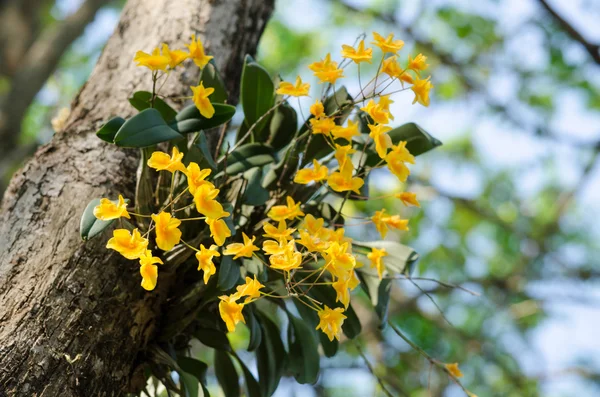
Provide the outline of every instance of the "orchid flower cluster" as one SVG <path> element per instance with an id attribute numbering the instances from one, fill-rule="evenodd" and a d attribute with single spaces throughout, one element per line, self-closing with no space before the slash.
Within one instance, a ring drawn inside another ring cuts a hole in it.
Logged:
<path id="1" fill-rule="evenodd" d="M 240 133 L 232 149 L 203 150 L 204 157 L 211 152 L 217 153 L 218 161 L 211 168 L 210 161 L 191 161 L 187 158 L 193 146 L 198 148 L 199 130 L 188 139 L 167 141 L 166 152 L 156 147 L 157 140 L 152 140 L 151 152 L 143 165 L 159 175 L 154 197 L 155 211 L 148 213 L 130 210 L 128 202 L 120 195 L 117 200 L 101 199 L 93 208 L 93 215 L 100 222 L 119 221 L 121 227 L 114 230 L 106 246 L 130 260 L 139 261 L 142 288 L 151 292 L 156 288 L 161 266 L 169 266 L 166 253 L 183 246 L 194 253 L 203 282 L 208 285 L 220 270 L 223 259 L 259 261 L 264 270 L 261 274 L 246 273 L 245 278 L 218 297 L 218 312 L 228 331 L 234 331 L 239 322 L 245 323 L 244 308 L 261 299 L 292 299 L 318 314 L 318 328 L 331 340 L 340 339 L 352 291 L 362 283 L 356 272 L 367 262 L 380 280 L 393 271 L 387 267 L 388 253 L 384 247 L 365 248 L 346 235 L 344 224 L 344 206 L 351 200 L 382 199 L 365 195 L 365 180 L 373 169 L 386 168 L 402 182 L 406 182 L 415 159 L 406 140 L 392 136 L 391 95 L 407 90 L 414 94 L 414 102 L 429 106 L 429 93 L 433 86 L 429 78 L 421 77 L 428 67 L 425 55 L 409 56 L 406 63 L 400 63 L 398 52 L 403 48 L 403 41 L 373 33 L 372 45 L 381 51 L 375 75 L 364 85 L 360 69 L 362 64 L 374 62 L 374 48 L 366 47 L 364 38 L 353 46 L 343 45 L 340 63 L 329 54 L 308 66 L 323 86 L 322 93 L 309 108 L 310 117 L 300 127 L 286 131 L 288 143 L 267 163 L 259 164 L 263 177 L 259 187 L 269 193 L 263 204 L 252 206 L 240 201 L 249 184 L 241 172 L 237 176 L 229 172 L 229 163 L 236 151 L 246 146 L 263 144 L 255 133 L 291 99 L 309 96 L 310 87 L 299 75 L 294 82 L 281 81 L 273 93 L 274 103 Z M 172 50 L 165 44 L 149 53 L 139 51 L 134 58 L 136 65 L 151 70 L 153 86 L 147 105 L 152 109 L 165 102 L 156 86 L 171 72 L 189 59 L 202 69 L 214 65 L 213 56 L 206 55 L 202 42 L 194 36 L 186 50 Z M 217 78 L 191 87 L 190 99 L 199 113 L 195 119 L 206 123 L 221 116 L 224 105 L 214 102 Z M 389 229 L 408 231 L 408 220 L 382 209 L 364 219 L 361 225 L 372 224 L 384 239 Z M 324 202 L 331 196 L 342 199 L 340 207 L 328 218 L 310 211 L 309 200 Z M 336 86 L 351 71 L 358 75 L 359 91 L 356 95 L 338 96 Z M 335 306 L 325 304 L 308 292 L 316 286 L 326 286 L 335 292 Z M 420 206 L 415 193 L 403 191 L 392 194 L 406 206 Z M 117 144 L 126 141 L 127 120 L 110 138 Z M 199 238 L 185 239 L 184 225 L 195 224 L 200 233 Z M 310 156 L 309 148 L 320 142 L 326 153 Z M 275 182 L 267 183 L 264 176 L 269 170 L 276 173 Z M 165 180 L 169 181 L 167 194 L 159 194 Z M 286 184 L 285 172 L 294 172 Z M 237 196 L 228 194 L 237 185 Z M 169 129 L 176 125 L 164 120 Z M 223 124 L 222 135 L 231 116 Z"/>

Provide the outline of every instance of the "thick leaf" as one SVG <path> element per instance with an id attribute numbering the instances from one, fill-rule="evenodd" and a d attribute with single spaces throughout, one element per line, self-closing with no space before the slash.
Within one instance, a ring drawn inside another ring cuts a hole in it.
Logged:
<path id="1" fill-rule="evenodd" d="M 269 139 L 267 143 L 277 150 L 281 149 L 290 143 L 294 136 L 298 128 L 297 121 L 297 114 L 294 108 L 293 108 L 286 102 L 278 107 L 274 112 L 269 126 L 270 134 Z"/>
<path id="2" fill-rule="evenodd" d="M 182 387 L 182 397 L 197 397 L 199 394 L 199 386 L 200 382 L 190 373 L 183 371 L 178 372 L 180 378 L 180 382 Z"/>
<path id="3" fill-rule="evenodd" d="M 240 90 L 240 99 L 244 113 L 246 127 L 249 128 L 274 105 L 274 94 L 275 88 L 272 80 L 268 72 L 248 55 L 246 57 L 244 66 L 242 72 Z M 266 141 L 268 130 L 269 117 L 265 117 L 253 130 L 254 141 L 261 142 Z"/>
<path id="4" fill-rule="evenodd" d="M 117 146 L 126 147 L 139 147 L 137 148 L 147 147 L 159 143 L 182 138 L 180 134 L 168 126 L 157 109 L 149 108 L 141 112 L 125 122 L 116 135 L 114 141 Z"/>
<path id="5" fill-rule="evenodd" d="M 96 133 L 99 138 L 107 142 L 112 143 L 114 142 L 114 138 L 118 131 L 125 122 L 126 120 L 120 117 L 115 117 L 102 126 Z"/>
<path id="6" fill-rule="evenodd" d="M 388 132 L 393 144 L 397 144 L 402 141 L 407 141 L 406 147 L 411 154 L 415 156 L 418 156 L 435 148 L 442 145 L 442 142 L 432 136 L 415 123 L 407 123 Z M 367 156 L 366 165 L 373 167 L 381 160 L 377 154 L 372 143 L 367 150 Z"/>
<path id="7" fill-rule="evenodd" d="M 95 207 L 100 204 L 101 199 L 94 199 L 87 205 L 82 215 L 80 222 L 80 235 L 83 240 L 88 240 L 94 237 L 99 234 L 112 224 L 116 220 L 103 221 L 96 218 L 93 213 Z M 116 200 L 113 202 L 118 203 L 118 201 Z"/>
<path id="8" fill-rule="evenodd" d="M 330 341 L 328 337 L 325 333 L 321 332 L 318 333 L 320 342 L 323 349 L 323 351 L 326 357 L 332 357 L 336 355 L 339 347 L 339 343 L 337 339 L 334 338 L 334 339 Z"/>
<path id="9" fill-rule="evenodd" d="M 207 382 L 206 377 L 206 373 L 209 367 L 203 362 L 193 358 L 184 356 L 178 356 L 177 361 L 182 371 L 179 371 L 185 390 L 187 396 L 198 397 L 198 382 L 202 386 L 204 397 L 209 397 L 210 395 L 206 387 Z"/>
<path id="10" fill-rule="evenodd" d="M 224 103 L 227 101 L 228 95 L 225 88 L 225 84 L 219 73 L 214 60 L 211 59 L 207 65 L 201 70 L 199 82 L 202 82 L 204 87 L 209 87 L 214 88 L 215 91 L 210 95 L 210 99 L 212 103 Z"/>
<path id="11" fill-rule="evenodd" d="M 257 143 L 249 143 L 241 146 L 228 155 L 226 159 L 227 165 L 225 172 L 228 175 L 236 175 L 255 167 L 260 167 L 274 162 L 275 158 L 272 148 L 268 145 Z M 223 171 L 214 176 L 217 177 L 223 175 Z"/>
<path id="12" fill-rule="evenodd" d="M 218 281 L 217 285 L 220 290 L 225 291 L 229 290 L 235 286 L 238 281 L 240 277 L 240 266 L 237 262 L 232 259 L 232 256 L 223 256 L 221 260 L 220 265 L 218 268 Z"/>
<path id="13" fill-rule="evenodd" d="M 256 352 L 259 382 L 263 396 L 271 396 L 276 389 L 280 381 L 283 371 L 287 364 L 287 355 L 282 342 L 279 329 L 275 323 L 262 313 L 258 312 L 263 334 L 262 341 Z"/>
<path id="14" fill-rule="evenodd" d="M 175 119 L 169 126 L 180 133 L 183 134 L 205 130 L 219 126 L 231 120 L 235 113 L 235 107 L 227 104 L 213 103 L 215 111 L 214 115 L 209 119 L 201 115 L 200 112 L 195 105 L 189 105 L 176 115 Z"/>
<path id="15" fill-rule="evenodd" d="M 228 353 L 220 350 L 215 350 L 214 361 L 215 371 L 217 379 L 223 390 L 225 397 L 240 397 L 239 376 Z"/>
<path id="16" fill-rule="evenodd" d="M 211 328 L 200 328 L 194 332 L 194 336 L 202 343 L 207 346 L 211 347 L 218 350 L 231 351 L 231 346 L 226 334 L 219 330 Z"/>
<path id="17" fill-rule="evenodd" d="M 140 111 L 147 109 L 152 107 L 159 111 L 164 120 L 168 122 L 174 119 L 177 113 L 177 112 L 159 97 L 155 97 L 154 102 L 154 106 L 152 106 L 152 96 L 151 92 L 143 91 L 138 91 L 134 93 L 133 98 L 129 98 L 129 101 L 133 107 Z"/>
<path id="18" fill-rule="evenodd" d="M 352 244 L 359 247 L 372 248 L 384 248 L 388 255 L 384 258 L 384 262 L 388 271 L 398 274 L 405 274 L 410 275 L 414 267 L 418 263 L 419 255 L 412 248 L 393 241 L 380 241 L 364 242 L 355 240 Z"/>
<path id="19" fill-rule="evenodd" d="M 209 148 L 208 143 L 205 132 L 200 131 L 196 142 L 190 146 L 185 155 L 183 160 L 185 165 L 191 162 L 195 162 L 199 164 L 200 168 L 210 168 L 214 170 L 217 168 Z"/>
<path id="20" fill-rule="evenodd" d="M 392 283 L 392 279 L 389 278 L 380 280 L 376 272 L 363 271 L 362 269 L 358 269 L 357 274 L 361 281 L 361 286 L 369 297 L 380 320 L 380 327 L 384 328 L 387 322 L 389 300 L 390 302 L 390 295 Z"/>
<path id="21" fill-rule="evenodd" d="M 262 340 L 262 330 L 254 312 L 254 305 L 248 305 L 243 308 L 244 313 L 243 314 L 246 321 L 246 325 L 250 332 L 250 336 L 247 351 L 254 351 L 260 344 Z"/>
<path id="22" fill-rule="evenodd" d="M 256 206 L 264 205 L 269 198 L 269 193 L 262 185 L 262 177 L 263 173 L 262 168 L 256 167 L 249 170 L 244 173 L 244 178 L 247 182 L 246 188 L 244 194 L 244 204 Z"/>
<path id="23" fill-rule="evenodd" d="M 257 381 L 243 361 L 236 355 L 234 355 L 241 367 L 244 374 L 245 381 L 246 395 L 248 397 L 262 397 L 260 386 Z"/>
<path id="24" fill-rule="evenodd" d="M 288 335 L 289 357 L 288 366 L 297 381 L 302 384 L 314 384 L 317 380 L 320 367 L 320 359 L 317 347 L 318 343 L 314 331 L 302 320 L 288 313 L 289 321 Z"/>

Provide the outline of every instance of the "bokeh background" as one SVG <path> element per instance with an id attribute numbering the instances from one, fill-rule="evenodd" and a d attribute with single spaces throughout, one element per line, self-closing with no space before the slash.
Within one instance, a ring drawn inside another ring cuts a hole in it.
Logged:
<path id="1" fill-rule="evenodd" d="M 413 275 L 439 280 L 468 288 L 480 296 L 424 280 L 396 280 L 389 315 L 413 341 L 442 362 L 460 362 L 465 385 L 479 396 L 600 396 L 600 168 L 597 161 L 600 150 L 600 1 L 591 0 L 277 0 L 276 11 L 262 39 L 257 60 L 270 71 L 290 81 L 298 74 L 315 85 L 307 65 L 330 52 L 339 59 L 341 44 L 352 44 L 362 34 L 393 32 L 406 43 L 402 54 L 421 52 L 428 56 L 434 89 L 430 108 L 413 105 L 411 93 L 397 95 L 392 110 L 397 125 L 413 120 L 445 144 L 418 159 L 407 188 L 418 193 L 423 208 L 409 211 L 392 200 L 385 203 L 389 210 L 411 217 L 411 231 L 391 236 L 416 249 L 422 255 Z M 117 24 L 123 1 L 89 0 L 5 0 L 0 3 L 0 186 L 3 190 L 12 174 L 37 147 L 53 135 L 52 119 L 56 122 L 90 73 L 103 46 Z M 378 329 L 363 295 L 352 298 L 365 303 L 365 310 L 358 310 L 365 330 L 360 340 L 375 371 L 390 385 L 394 395 L 416 397 L 465 395 L 446 376 L 434 370 L 392 331 Z M 381 394 L 376 381 L 354 347 L 349 343 L 335 359 L 323 359 L 321 378 L 316 386 L 299 386 L 292 380 L 282 380 L 277 396 L 368 396 Z M 389 192 L 399 188 L 396 178 L 381 171 L 370 182 L 372 191 Z M 369 202 L 354 206 L 354 212 L 372 213 L 382 202 Z M 378 239 L 372 229 L 352 229 L 353 236 Z M 213 381 L 214 396 L 220 393 Z"/>

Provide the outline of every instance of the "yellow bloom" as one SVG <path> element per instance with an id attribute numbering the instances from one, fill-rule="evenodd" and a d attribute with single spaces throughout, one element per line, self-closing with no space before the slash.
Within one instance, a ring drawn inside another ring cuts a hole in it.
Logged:
<path id="1" fill-rule="evenodd" d="M 164 170 L 171 172 L 179 171 L 185 173 L 187 171 L 182 162 L 184 154 L 179 152 L 178 148 L 174 146 L 172 150 L 172 155 L 170 156 L 164 152 L 158 151 L 153 152 L 150 158 L 147 162 L 148 167 L 155 169 L 159 171 Z"/>
<path id="2" fill-rule="evenodd" d="M 266 222 L 262 229 L 265 231 L 264 237 L 272 238 L 279 241 L 283 240 L 287 241 L 292 239 L 292 233 L 294 233 L 296 229 L 291 228 L 287 228 L 285 220 L 281 220 L 283 221 L 279 221 L 278 227 Z"/>
<path id="3" fill-rule="evenodd" d="M 348 285 L 351 279 L 343 279 L 341 278 L 331 284 L 336 293 L 336 302 L 341 302 L 346 309 L 348 307 L 350 300 L 350 296 L 349 289 Z"/>
<path id="4" fill-rule="evenodd" d="M 330 244 L 327 240 L 322 239 L 322 233 L 312 233 L 307 230 L 299 230 L 300 240 L 297 240 L 298 244 L 302 245 L 310 252 L 322 252 L 328 248 Z"/>
<path id="5" fill-rule="evenodd" d="M 294 182 L 300 184 L 307 184 L 311 182 L 318 182 L 327 179 L 328 173 L 328 169 L 326 166 L 319 164 L 317 160 L 313 159 L 313 164 L 314 168 L 307 168 L 299 170 L 295 175 Z"/>
<path id="6" fill-rule="evenodd" d="M 347 164 L 349 168 L 353 168 L 351 160 L 350 155 L 356 153 L 356 149 L 353 149 L 351 145 L 341 145 L 335 144 L 335 157 L 338 162 L 340 170 L 345 168 Z"/>
<path id="7" fill-rule="evenodd" d="M 209 226 L 210 231 L 210 235 L 218 246 L 222 246 L 224 243 L 226 238 L 231 236 L 231 232 L 225 221 L 222 219 L 215 219 L 207 218 L 206 222 Z"/>
<path id="8" fill-rule="evenodd" d="M 357 50 L 351 46 L 347 45 L 342 45 L 342 57 L 347 58 L 353 60 L 357 64 L 363 62 L 367 62 L 371 63 L 372 55 L 372 49 L 370 48 L 365 49 L 364 39 L 359 42 Z"/>
<path id="9" fill-rule="evenodd" d="M 389 216 L 385 214 L 385 208 L 380 211 L 376 211 L 375 215 L 371 218 L 377 229 L 380 233 L 383 239 L 385 237 L 389 227 L 395 228 L 399 230 L 408 231 L 408 219 L 403 219 L 398 215 Z"/>
<path id="10" fill-rule="evenodd" d="M 257 280 L 256 275 L 254 275 L 254 278 L 246 277 L 245 280 L 245 284 L 241 285 L 236 288 L 237 291 L 235 295 L 238 299 L 244 296 L 248 296 L 247 297 L 244 303 L 247 304 L 252 300 L 260 297 L 260 289 L 264 288 L 264 285 Z"/>
<path id="11" fill-rule="evenodd" d="M 194 62 L 198 67 L 203 68 L 214 56 L 206 56 L 203 45 L 199 38 L 196 40 L 195 34 L 191 34 L 191 43 L 187 46 L 189 50 L 189 56 Z"/>
<path id="12" fill-rule="evenodd" d="M 420 53 L 413 59 L 409 54 L 408 64 L 407 68 L 414 71 L 415 72 L 419 75 L 420 75 L 420 71 L 422 71 L 426 70 L 429 65 L 427 63 L 426 65 L 427 57 Z"/>
<path id="13" fill-rule="evenodd" d="M 212 118 L 215 112 L 214 108 L 208 97 L 214 92 L 214 88 L 211 87 L 205 88 L 202 81 L 199 85 L 195 87 L 193 86 L 189 87 L 193 90 L 193 95 L 192 99 L 197 108 L 202 116 L 208 119 Z"/>
<path id="14" fill-rule="evenodd" d="M 198 187 L 204 184 L 214 187 L 211 183 L 205 180 L 211 173 L 211 169 L 200 169 L 199 165 L 194 162 L 190 162 L 190 164 L 188 165 L 186 174 L 190 193 L 193 195 Z"/>
<path id="15" fill-rule="evenodd" d="M 399 78 L 403 71 L 398 62 L 396 56 L 388 58 L 384 60 L 382 65 L 381 72 L 386 74 L 392 78 Z"/>
<path id="16" fill-rule="evenodd" d="M 218 195 L 220 191 L 219 189 L 215 189 L 213 185 L 206 183 L 208 184 L 203 184 L 196 188 L 194 194 L 194 201 L 197 211 L 202 214 L 211 219 L 219 219 L 230 215 L 228 212 L 224 211 L 222 205 L 215 199 Z"/>
<path id="17" fill-rule="evenodd" d="M 190 56 L 185 51 L 179 50 L 175 50 L 171 51 L 168 46 L 169 45 L 162 43 L 162 54 L 169 59 L 169 65 L 172 70 L 174 68 Z"/>
<path id="18" fill-rule="evenodd" d="M 404 47 L 404 42 L 401 40 L 393 40 L 394 36 L 393 34 L 389 34 L 386 38 L 375 32 L 373 32 L 373 36 L 375 41 L 371 43 L 377 46 L 385 53 L 389 52 L 395 54 Z"/>
<path id="19" fill-rule="evenodd" d="M 408 73 L 404 72 L 399 77 L 400 81 L 401 79 L 402 87 L 404 87 L 405 82 L 409 84 L 413 84 L 414 81 L 412 76 Z"/>
<path id="20" fill-rule="evenodd" d="M 313 71 L 315 76 L 320 80 L 320 83 L 326 83 L 334 84 L 338 79 L 343 77 L 343 69 L 338 68 L 337 62 L 331 60 L 329 52 L 322 61 L 315 62 L 309 65 L 309 68 Z"/>
<path id="21" fill-rule="evenodd" d="M 375 125 L 368 125 L 370 132 L 369 136 L 374 140 L 376 150 L 378 154 L 381 158 L 385 158 L 387 153 L 388 148 L 392 146 L 392 141 L 387 132 L 393 128 L 381 124 Z"/>
<path id="22" fill-rule="evenodd" d="M 105 198 L 102 198 L 99 205 L 95 207 L 93 213 L 96 218 L 105 221 L 124 217 L 130 220 L 130 216 L 126 208 L 127 206 L 121 194 L 119 196 L 117 205 L 112 201 Z"/>
<path id="23" fill-rule="evenodd" d="M 259 248 L 253 244 L 256 238 L 254 235 L 251 240 L 245 233 L 242 233 L 243 237 L 243 243 L 233 243 L 228 245 L 223 253 L 225 255 L 234 255 L 234 260 L 240 257 L 245 257 L 250 258 L 253 256 L 253 252 L 259 250 Z"/>
<path id="24" fill-rule="evenodd" d="M 368 104 L 360 109 L 366 112 L 372 118 L 375 123 L 383 124 L 387 124 L 389 122 L 390 118 L 393 119 L 393 116 L 381 106 L 377 104 L 372 99 L 367 103 Z"/>
<path id="25" fill-rule="evenodd" d="M 235 331 L 235 327 L 240 321 L 245 324 L 245 320 L 242 313 L 242 310 L 244 306 L 244 303 L 236 303 L 237 297 L 234 295 L 231 296 L 220 296 L 219 311 L 220 315 L 222 319 L 226 324 L 228 331 L 231 332 Z"/>
<path id="26" fill-rule="evenodd" d="M 387 226 L 395 228 L 399 230 L 407 231 L 409 230 L 408 223 L 409 222 L 407 219 L 403 219 L 398 215 L 395 215 L 384 218 L 384 221 Z"/>
<path id="27" fill-rule="evenodd" d="M 317 118 L 321 118 L 320 117 L 325 115 L 324 112 L 324 107 L 320 100 L 317 100 L 310 108 L 310 113 Z"/>
<path id="28" fill-rule="evenodd" d="M 140 266 L 140 272 L 142 279 L 141 286 L 146 290 L 151 291 L 156 287 L 158 275 L 158 266 L 151 264 L 144 264 Z"/>
<path id="29" fill-rule="evenodd" d="M 304 219 L 303 222 L 303 227 L 310 233 L 314 235 L 320 234 L 319 233 L 323 227 L 324 223 L 324 219 L 322 218 L 316 218 L 311 214 L 307 214 Z"/>
<path id="30" fill-rule="evenodd" d="M 382 211 L 376 211 L 374 216 L 371 219 L 375 226 L 378 231 L 382 237 L 383 240 L 386 237 L 388 230 L 386 223 L 384 222 L 384 218 L 387 218 L 387 215 L 385 215 L 385 209 L 380 210 Z"/>
<path id="31" fill-rule="evenodd" d="M 155 223 L 156 243 L 160 249 L 167 251 L 171 250 L 174 246 L 180 242 L 182 233 L 177 227 L 182 223 L 179 219 L 172 217 L 170 213 L 166 212 L 162 212 L 157 215 L 152 213 L 152 219 Z"/>
<path id="32" fill-rule="evenodd" d="M 342 329 L 342 325 L 344 321 L 347 317 L 343 313 L 344 310 L 342 308 L 338 308 L 330 309 L 328 306 L 324 305 L 324 308 L 318 312 L 318 314 L 320 321 L 316 329 L 321 330 L 327 335 L 331 342 L 335 338 L 339 340 L 341 335 Z"/>
<path id="33" fill-rule="evenodd" d="M 401 200 L 404 205 L 408 206 L 412 205 L 413 206 L 420 207 L 420 204 L 416 197 L 416 194 L 411 192 L 404 192 L 396 194 L 394 196 Z"/>
<path id="34" fill-rule="evenodd" d="M 349 251 L 349 247 L 351 250 L 351 245 L 347 243 L 332 242 L 323 254 L 323 256 L 326 262 L 325 267 L 334 277 L 342 278 L 356 267 L 356 258 Z"/>
<path id="35" fill-rule="evenodd" d="M 348 120 L 348 123 L 346 127 L 340 126 L 335 126 L 331 132 L 335 139 L 341 138 L 345 139 L 350 142 L 353 136 L 359 136 L 360 134 L 358 127 L 358 123 L 353 122 L 352 120 Z"/>
<path id="36" fill-rule="evenodd" d="M 289 82 L 283 81 L 279 83 L 279 87 L 276 91 L 276 94 L 281 95 L 288 95 L 296 97 L 307 96 L 310 88 L 310 83 L 303 83 L 299 75 L 296 79 L 295 85 Z"/>
<path id="37" fill-rule="evenodd" d="M 161 55 L 159 49 L 155 48 L 152 52 L 152 54 L 148 54 L 142 51 L 137 51 L 134 58 L 134 62 L 137 62 L 137 66 L 141 66 L 149 68 L 151 71 L 155 71 L 159 70 L 166 71 L 166 70 L 170 63 L 170 58 L 164 55 Z"/>
<path id="38" fill-rule="evenodd" d="M 352 177 L 353 164 L 349 161 L 346 162 L 340 171 L 335 172 L 330 175 L 327 180 L 328 185 L 335 191 L 341 192 L 348 191 L 353 191 L 357 194 L 360 194 L 360 189 L 364 184 L 364 180 L 358 177 Z"/>
<path id="39" fill-rule="evenodd" d="M 385 266 L 383 262 L 383 257 L 387 256 L 387 252 L 384 248 L 378 249 L 373 247 L 372 250 L 367 256 L 370 261 L 370 265 L 372 268 L 376 268 L 379 278 L 382 279 L 383 275 L 383 271 L 385 270 Z"/>
<path id="40" fill-rule="evenodd" d="M 288 271 L 299 268 L 302 262 L 302 256 L 300 252 L 296 251 L 294 239 L 293 241 L 288 242 L 283 252 L 279 254 L 275 255 L 271 255 L 269 258 L 270 264 L 272 268 L 281 270 Z"/>
<path id="41" fill-rule="evenodd" d="M 140 256 L 140 273 L 142 277 L 141 285 L 144 289 L 148 290 L 152 290 L 156 287 L 158 274 L 158 269 L 155 263 L 164 264 L 160 258 L 152 256 L 152 252 L 150 250 L 146 250 L 145 253 Z"/>
<path id="42" fill-rule="evenodd" d="M 107 248 L 115 250 L 128 259 L 137 259 L 144 255 L 148 244 L 148 240 L 142 237 L 137 227 L 132 233 L 125 229 L 117 229 L 113 231 L 113 237 L 107 241 L 106 249 Z"/>
<path id="43" fill-rule="evenodd" d="M 429 92 L 433 87 L 433 85 L 430 81 L 430 77 L 425 78 L 427 79 L 422 79 L 418 78 L 414 80 L 413 85 L 411 88 L 415 94 L 415 98 L 412 104 L 418 102 L 424 106 L 428 107 L 430 103 Z"/>
<path id="44" fill-rule="evenodd" d="M 463 375 L 458 366 L 458 363 L 447 363 L 443 365 L 445 366 L 445 367 L 451 375 L 452 374 L 454 377 L 459 378 L 463 376 Z"/>
<path id="45" fill-rule="evenodd" d="M 198 270 L 202 270 L 204 272 L 203 279 L 205 284 L 207 284 L 211 276 L 216 273 L 216 268 L 213 261 L 213 257 L 217 256 L 218 258 L 221 254 L 215 249 L 218 248 L 214 245 L 212 245 L 207 249 L 202 243 L 200 246 L 200 251 L 196 252 L 195 256 L 199 263 Z"/>
<path id="46" fill-rule="evenodd" d="M 270 218 L 275 221 L 290 220 L 300 216 L 303 216 L 304 214 L 300 209 L 301 202 L 295 203 L 292 197 L 288 196 L 286 198 L 286 205 L 281 205 L 273 206 L 269 211 L 267 215 Z"/>
<path id="47" fill-rule="evenodd" d="M 267 240 L 263 242 L 263 251 L 268 255 L 279 255 L 285 253 L 288 248 L 288 241 L 281 239 L 277 241 L 271 240 Z"/>
<path id="48" fill-rule="evenodd" d="M 408 168 L 405 163 L 409 163 L 414 164 L 414 158 L 406 148 L 406 141 L 402 141 L 397 145 L 393 145 L 391 150 L 385 157 L 386 162 L 389 169 L 392 173 L 398 177 L 401 182 L 405 182 L 410 172 Z"/>
<path id="49" fill-rule="evenodd" d="M 322 118 L 311 118 L 309 121 L 311 125 L 312 133 L 315 134 L 323 134 L 327 135 L 332 132 L 332 131 L 336 126 L 335 122 L 332 118 L 324 117 Z"/>
<path id="50" fill-rule="evenodd" d="M 379 100 L 378 105 L 382 110 L 389 112 L 390 108 L 390 105 L 395 102 L 394 101 L 390 99 L 390 95 L 382 95 L 384 96 L 380 96 Z M 393 120 L 394 118 L 390 113 L 389 117 Z"/>

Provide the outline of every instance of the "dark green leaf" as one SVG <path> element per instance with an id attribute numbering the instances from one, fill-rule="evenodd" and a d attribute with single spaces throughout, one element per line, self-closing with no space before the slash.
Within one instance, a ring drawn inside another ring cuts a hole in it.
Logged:
<path id="1" fill-rule="evenodd" d="M 96 133 L 99 138 L 107 142 L 112 143 L 114 142 L 114 138 L 118 131 L 125 122 L 126 120 L 120 117 L 115 117 L 103 125 Z"/>
<path id="2" fill-rule="evenodd" d="M 175 118 L 177 112 L 159 97 L 155 97 L 154 102 L 154 106 L 152 106 L 152 96 L 151 92 L 143 91 L 138 91 L 134 93 L 132 98 L 129 98 L 129 101 L 133 107 L 140 111 L 147 109 L 152 107 L 159 111 L 161 115 L 166 122 L 169 122 Z"/>
<path id="3" fill-rule="evenodd" d="M 200 328 L 194 332 L 194 336 L 202 343 L 207 346 L 211 347 L 215 349 L 226 351 L 231 351 L 231 346 L 226 334 L 219 330 L 211 328 Z"/>
<path id="4" fill-rule="evenodd" d="M 213 105 L 215 112 L 212 118 L 208 119 L 201 115 L 200 112 L 195 105 L 190 105 L 186 107 L 180 112 L 177 115 L 174 120 L 169 126 L 180 133 L 183 134 L 205 130 L 219 126 L 231 120 L 231 119 L 235 113 L 235 107 L 227 104 L 213 103 Z"/>
<path id="5" fill-rule="evenodd" d="M 123 147 L 136 147 L 140 148 L 175 139 L 181 139 L 182 137 L 178 132 L 170 128 L 166 123 L 159 112 L 154 108 L 144 110 L 125 122 L 115 136 L 115 145 Z"/>
<path id="6" fill-rule="evenodd" d="M 214 88 L 215 91 L 210 95 L 211 102 L 216 103 L 224 103 L 227 101 L 228 95 L 225 88 L 225 84 L 219 73 L 214 60 L 211 59 L 207 65 L 201 70 L 199 82 L 202 82 L 204 87 L 209 87 Z"/>
<path id="7" fill-rule="evenodd" d="M 320 359 L 317 347 L 317 341 L 315 333 L 305 322 L 288 313 L 289 321 L 288 337 L 289 355 L 288 368 L 291 370 L 295 378 L 299 383 L 303 384 L 307 383 L 314 384 L 317 380 L 320 367 Z"/>
<path id="8" fill-rule="evenodd" d="M 275 161 L 275 157 L 273 153 L 273 149 L 268 145 L 257 143 L 249 143 L 241 146 L 228 155 L 226 160 L 227 164 L 225 171 L 226 175 L 236 175 L 255 167 L 260 167 Z M 218 177 L 224 174 L 222 171 L 215 176 Z"/>
<path id="9" fill-rule="evenodd" d="M 287 364 L 287 355 L 282 342 L 279 329 L 275 323 L 262 313 L 258 312 L 263 334 L 261 343 L 256 351 L 257 363 L 260 385 L 263 396 L 271 396 L 276 389 L 280 381 L 283 371 Z"/>
<path id="10" fill-rule="evenodd" d="M 247 182 L 246 188 L 244 194 L 244 204 L 250 205 L 257 206 L 263 205 L 269 198 L 269 193 L 262 185 L 262 177 L 263 173 L 262 168 L 256 167 L 249 170 L 244 173 L 244 178 Z"/>
<path id="11" fill-rule="evenodd" d="M 207 364 L 199 360 L 190 357 L 182 356 L 178 356 L 177 361 L 179 365 L 182 370 L 195 376 L 198 381 L 206 385 L 206 375 L 208 368 Z"/>
<path id="12" fill-rule="evenodd" d="M 323 349 L 323 351 L 326 357 L 332 357 L 336 355 L 339 347 L 339 343 L 337 339 L 334 338 L 334 339 L 330 341 L 328 337 L 325 333 L 321 332 L 318 333 L 320 342 Z"/>
<path id="13" fill-rule="evenodd" d="M 260 344 L 262 340 L 262 330 L 254 312 L 254 305 L 249 305 L 244 307 L 244 317 L 246 320 L 246 325 L 249 329 L 250 333 L 250 336 L 247 351 L 254 351 Z"/>
<path id="14" fill-rule="evenodd" d="M 237 262 L 232 259 L 232 256 L 223 256 L 221 260 L 220 265 L 218 268 L 218 288 L 223 291 L 229 290 L 235 286 L 238 281 L 240 277 L 240 266 Z"/>
<path id="15" fill-rule="evenodd" d="M 251 56 L 246 56 L 245 63 L 242 72 L 240 88 L 240 99 L 245 117 L 244 123 L 249 128 L 274 105 L 274 94 L 275 88 L 273 82 L 268 73 L 265 69 L 253 60 Z M 253 130 L 254 141 L 262 142 L 266 141 L 268 130 L 269 117 L 265 117 Z"/>
<path id="16" fill-rule="evenodd" d="M 215 350 L 214 362 L 216 377 L 223 390 L 225 397 L 240 397 L 239 376 L 228 353 L 220 350 Z"/>
<path id="17" fill-rule="evenodd" d="M 373 272 L 364 271 L 358 268 L 357 273 L 361 281 L 361 286 L 371 300 L 371 301 L 380 320 L 380 326 L 383 328 L 387 322 L 388 307 L 389 305 L 392 280 L 388 278 L 380 280 L 377 274 Z"/>
<path id="18" fill-rule="evenodd" d="M 93 212 L 95 207 L 100 204 L 101 199 L 94 199 L 88 204 L 83 213 L 80 222 L 80 235 L 83 240 L 88 240 L 94 237 L 99 234 L 112 224 L 115 220 L 104 221 L 100 220 L 95 217 Z M 112 202 L 119 203 L 116 200 Z"/>
<path id="19" fill-rule="evenodd" d="M 184 371 L 178 372 L 180 379 L 180 383 L 182 387 L 183 395 L 185 397 L 197 397 L 199 393 L 199 385 L 200 383 L 196 377 L 189 373 Z"/>
<path id="20" fill-rule="evenodd" d="M 246 393 L 247 397 L 262 397 L 260 386 L 248 368 L 242 360 L 236 355 L 233 357 L 236 358 L 242 369 L 244 374 L 245 382 Z"/>
<path id="21" fill-rule="evenodd" d="M 267 143 L 277 150 L 281 149 L 290 143 L 294 136 L 298 128 L 297 121 L 297 114 L 294 108 L 293 108 L 286 102 L 278 107 L 274 112 L 269 126 L 270 136 Z"/>

